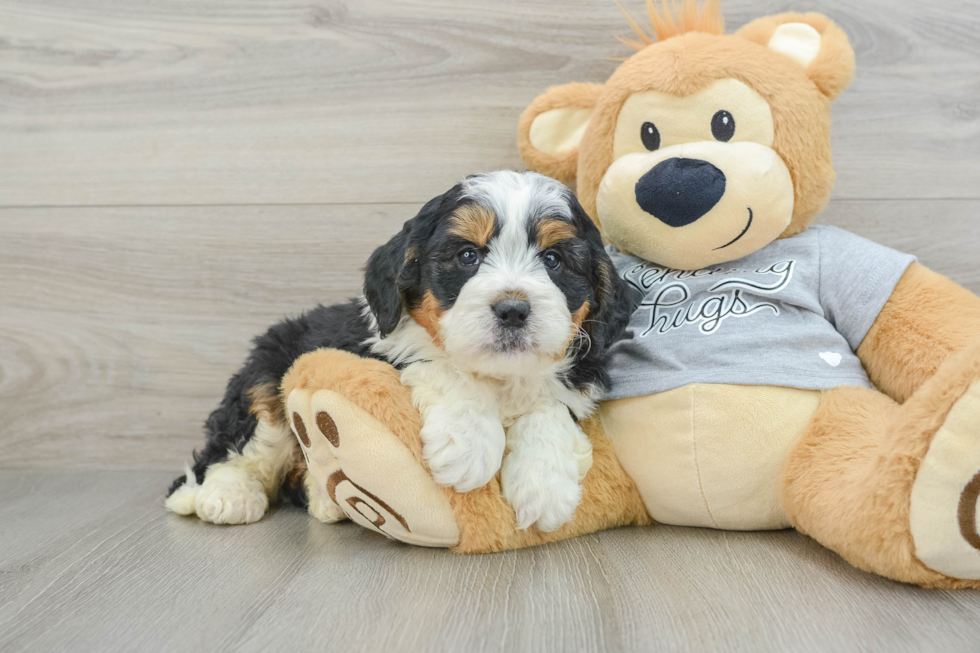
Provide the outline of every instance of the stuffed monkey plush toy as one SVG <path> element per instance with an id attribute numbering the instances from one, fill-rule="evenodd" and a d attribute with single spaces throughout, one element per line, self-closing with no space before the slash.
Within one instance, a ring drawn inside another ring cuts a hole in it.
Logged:
<path id="1" fill-rule="evenodd" d="M 809 225 L 828 200 L 834 180 L 830 149 L 830 104 L 851 81 L 855 57 L 844 33 L 822 14 L 786 14 L 761 18 L 726 36 L 717 1 L 682 6 L 650 11 L 655 40 L 630 20 L 641 41 L 625 41 L 637 50 L 604 84 L 571 84 L 550 89 L 534 101 L 519 121 L 519 148 L 529 167 L 570 184 L 606 239 L 618 271 L 635 292 L 638 304 L 627 339 L 613 347 L 610 364 L 614 392 L 582 427 L 593 443 L 593 466 L 583 482 L 583 498 L 573 521 L 553 533 L 518 529 L 497 481 L 464 495 L 434 484 L 421 457 L 420 418 L 395 370 L 386 364 L 327 349 L 300 358 L 282 382 L 288 413 L 309 461 L 307 488 L 312 512 L 326 521 L 345 517 L 400 541 L 472 553 L 534 545 L 615 526 L 661 523 L 731 529 L 797 528 L 864 570 L 925 587 L 980 587 L 980 299 L 908 257 L 835 228 Z"/>

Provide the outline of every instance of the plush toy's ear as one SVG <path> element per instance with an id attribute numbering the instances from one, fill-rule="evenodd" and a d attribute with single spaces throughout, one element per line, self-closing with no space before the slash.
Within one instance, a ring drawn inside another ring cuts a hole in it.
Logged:
<path id="1" fill-rule="evenodd" d="M 369 259 L 365 271 L 365 281 L 364 290 L 365 298 L 377 323 L 380 337 L 385 339 L 395 328 L 401 319 L 403 304 L 403 291 L 398 282 L 404 266 L 412 224 L 410 220 L 404 226 L 401 232 L 386 244 L 376 249 Z"/>
<path id="2" fill-rule="evenodd" d="M 787 13 L 774 16 L 763 17 L 746 25 L 738 31 L 737 35 L 760 44 L 789 57 L 799 64 L 824 95 L 833 101 L 848 86 L 854 73 L 855 63 L 854 53 L 845 33 L 824 15 L 816 13 L 799 14 Z"/>
<path id="3" fill-rule="evenodd" d="M 518 147 L 522 157 L 530 169 L 569 184 L 575 180 L 579 145 L 602 90 L 603 85 L 575 83 L 551 88 L 535 99 L 522 115 L 519 124 Z"/>

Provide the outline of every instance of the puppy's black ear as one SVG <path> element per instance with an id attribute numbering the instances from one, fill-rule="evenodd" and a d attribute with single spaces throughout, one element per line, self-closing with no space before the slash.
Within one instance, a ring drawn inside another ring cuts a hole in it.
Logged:
<path id="1" fill-rule="evenodd" d="M 594 256 L 594 286 L 595 308 L 591 311 L 583 326 L 590 337 L 593 349 L 601 354 L 614 343 L 623 338 L 637 304 L 636 300 L 631 294 L 628 286 L 617 274 L 606 252 L 602 250 L 600 255 Z"/>
<path id="2" fill-rule="evenodd" d="M 618 275 L 610 258 L 605 249 L 599 230 L 577 202 L 573 200 L 573 212 L 590 250 L 592 265 L 590 276 L 593 289 L 594 302 L 583 326 L 592 341 L 591 350 L 601 356 L 607 348 L 623 337 L 629 324 L 632 314 L 638 306 L 638 299 L 630 292 L 630 288 Z"/>
<path id="3" fill-rule="evenodd" d="M 411 232 L 411 220 L 404 225 L 401 232 L 384 245 L 376 249 L 368 260 L 365 274 L 364 295 L 377 322 L 380 337 L 384 338 L 392 332 L 399 323 L 402 313 L 403 295 L 397 281 L 403 268 Z"/>
<path id="4" fill-rule="evenodd" d="M 417 216 L 405 223 L 401 231 L 386 244 L 376 249 L 370 257 L 366 266 L 364 290 L 365 297 L 378 325 L 380 338 L 385 338 L 396 328 L 402 317 L 403 302 L 406 292 L 416 288 L 421 282 L 421 270 L 418 258 L 418 245 L 424 241 L 431 230 L 426 227 L 438 213 L 444 196 L 438 196 L 425 204 Z"/>

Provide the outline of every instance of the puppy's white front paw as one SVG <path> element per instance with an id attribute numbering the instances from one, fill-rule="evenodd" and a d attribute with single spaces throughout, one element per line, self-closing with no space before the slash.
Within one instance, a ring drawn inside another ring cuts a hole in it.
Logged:
<path id="1" fill-rule="evenodd" d="M 428 409 L 420 436 L 423 443 L 423 456 L 427 461 L 434 480 L 441 485 L 452 487 L 458 492 L 464 493 L 486 485 L 494 476 L 500 468 L 505 446 L 505 433 L 497 417 L 481 411 L 469 402 L 460 402 L 450 405 L 437 405 Z"/>
<path id="2" fill-rule="evenodd" d="M 264 515 L 268 508 L 268 499 L 260 483 L 253 479 L 245 477 L 240 471 L 241 478 L 232 478 L 233 474 L 221 475 L 217 478 L 207 478 L 195 496 L 195 511 L 201 520 L 217 524 L 244 524 L 256 522 Z M 239 470 L 221 470 L 237 472 Z"/>
<path id="3" fill-rule="evenodd" d="M 547 532 L 556 530 L 572 519 L 582 496 L 582 488 L 578 481 L 578 465 L 576 459 L 552 460 L 531 456 L 515 450 L 506 456 L 502 464 L 501 480 L 504 494 L 515 512 L 518 529 L 523 530 L 535 523 L 539 530 Z"/>

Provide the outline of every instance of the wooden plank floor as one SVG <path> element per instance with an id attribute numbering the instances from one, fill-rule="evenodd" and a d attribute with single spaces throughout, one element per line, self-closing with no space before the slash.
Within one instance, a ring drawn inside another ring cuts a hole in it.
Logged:
<path id="1" fill-rule="evenodd" d="M 65 473 L 1 472 L 0 477 L 0 651 L 306 651 L 620 651 L 912 651 L 975 652 L 980 638 L 980 594 L 928 591 L 889 582 L 851 568 L 833 554 L 795 532 L 743 533 L 668 527 L 616 530 L 534 549 L 484 556 L 455 556 L 442 551 L 399 545 L 351 524 L 323 525 L 292 508 L 281 508 L 250 527 L 220 527 L 161 512 L 160 490 L 170 478 L 162 473 Z"/>
<path id="2" fill-rule="evenodd" d="M 980 635 L 980 593 L 925 592 L 864 574 L 797 533 L 735 533 L 673 528 L 619 530 L 529 551 L 470 558 L 395 545 L 349 525 L 328 528 L 284 507 L 252 527 L 223 529 L 163 512 L 162 491 L 201 439 L 200 425 L 247 351 L 249 338 L 280 317 L 356 294 L 364 258 L 424 202 L 470 172 L 521 166 L 515 145 L 516 117 L 547 86 L 573 81 L 604 81 L 625 51 L 612 37 L 628 31 L 612 0 L 313 0 L 305 4 L 278 0 L 0 0 L 0 513 L 0 650 L 362 650 L 836 650 L 976 650 Z M 730 30 L 763 14 L 792 10 L 823 10 L 848 31 L 857 53 L 858 76 L 834 108 L 835 195 L 821 219 L 908 252 L 977 293 L 980 289 L 980 6 L 975 0 L 723 0 Z M 642 13 L 641 0 L 626 0 L 627 8 Z"/>

